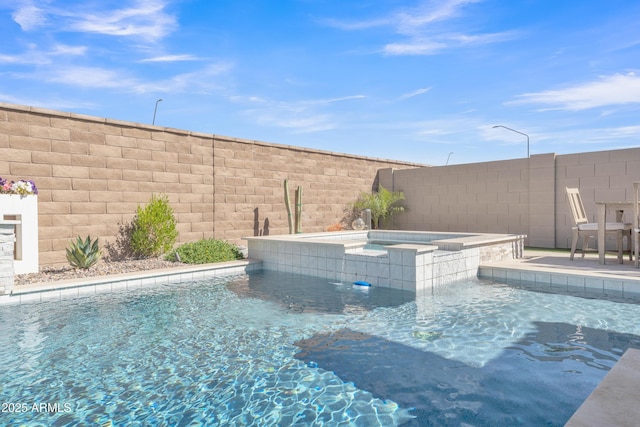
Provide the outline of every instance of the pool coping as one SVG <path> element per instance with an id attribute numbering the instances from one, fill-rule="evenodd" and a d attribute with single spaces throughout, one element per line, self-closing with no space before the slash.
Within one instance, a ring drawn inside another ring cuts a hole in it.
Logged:
<path id="1" fill-rule="evenodd" d="M 478 269 L 478 278 L 488 279 L 509 284 L 520 284 L 535 289 L 551 292 L 568 292 L 580 294 L 587 297 L 598 297 L 629 298 L 640 301 L 640 270 L 632 267 L 632 261 L 625 260 L 624 264 L 614 264 L 600 265 L 596 258 L 588 258 L 580 260 L 570 261 L 568 254 L 526 249 L 523 258 L 491 263 L 481 264 Z"/>
<path id="2" fill-rule="evenodd" d="M 640 412 L 637 402 L 640 380 L 640 350 L 630 348 L 623 355 L 572 416 L 565 425 L 565 427 L 578 427 L 625 426 L 632 427 L 637 425 Z"/>
<path id="3" fill-rule="evenodd" d="M 114 292 L 122 290 L 140 289 L 144 287 L 177 282 L 200 280 L 216 277 L 235 275 L 262 269 L 262 261 L 250 259 L 210 264 L 189 265 L 171 268 L 148 270 L 82 278 L 15 286 L 9 294 L 0 295 L 0 305 L 9 304 L 18 304 L 78 296 L 94 294 L 101 292 Z"/>

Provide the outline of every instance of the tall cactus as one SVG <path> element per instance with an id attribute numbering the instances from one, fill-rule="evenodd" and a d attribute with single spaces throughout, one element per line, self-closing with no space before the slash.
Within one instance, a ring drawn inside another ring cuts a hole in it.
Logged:
<path id="1" fill-rule="evenodd" d="M 286 178 L 284 181 L 284 199 L 287 211 L 288 216 L 289 234 L 293 234 L 294 224 L 293 226 L 292 214 L 290 197 L 289 192 L 289 188 L 288 181 Z"/>
<path id="2" fill-rule="evenodd" d="M 302 193 L 303 191 L 301 186 L 298 186 L 296 193 L 296 206 L 295 225 L 296 234 L 301 233 L 302 213 Z"/>
<path id="3" fill-rule="evenodd" d="M 295 211 L 295 220 L 294 220 L 291 206 L 291 202 L 289 193 L 289 189 L 288 180 L 284 179 L 284 199 L 287 210 L 289 230 L 289 234 L 297 233 L 301 233 L 302 205 L 302 187 L 299 185 L 295 193 L 296 202 Z"/>

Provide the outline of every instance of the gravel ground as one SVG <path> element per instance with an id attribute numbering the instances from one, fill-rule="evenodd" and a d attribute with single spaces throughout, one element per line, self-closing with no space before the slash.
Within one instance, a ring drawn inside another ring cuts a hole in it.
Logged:
<path id="1" fill-rule="evenodd" d="M 34 283 L 49 282 L 70 279 L 91 277 L 130 272 L 177 267 L 187 265 L 180 263 L 167 261 L 161 258 L 151 258 L 147 259 L 132 259 L 120 261 L 112 261 L 108 262 L 101 260 L 95 265 L 88 269 L 77 269 L 70 266 L 46 267 L 41 267 L 39 272 L 35 273 L 16 275 L 14 279 L 15 286 L 30 284 Z"/>

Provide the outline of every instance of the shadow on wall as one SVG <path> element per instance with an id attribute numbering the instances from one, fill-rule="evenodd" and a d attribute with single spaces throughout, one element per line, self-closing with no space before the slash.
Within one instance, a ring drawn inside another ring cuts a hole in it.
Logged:
<path id="1" fill-rule="evenodd" d="M 259 208 L 255 208 L 254 211 L 254 236 L 268 236 L 269 234 L 269 219 L 265 218 L 263 227 L 264 228 L 260 229 L 260 223 Z"/>
<path id="2" fill-rule="evenodd" d="M 114 242 L 107 242 L 103 245 L 106 252 L 104 257 L 106 261 L 112 262 L 113 261 L 120 261 L 135 257 L 131 247 L 131 238 L 133 231 L 133 225 L 130 221 L 129 223 L 119 223 L 119 231 Z"/>

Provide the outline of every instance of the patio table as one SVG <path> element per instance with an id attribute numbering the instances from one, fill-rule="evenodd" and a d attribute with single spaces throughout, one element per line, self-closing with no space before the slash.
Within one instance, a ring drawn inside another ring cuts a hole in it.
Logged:
<path id="1" fill-rule="evenodd" d="M 633 209 L 633 202 L 629 201 L 596 201 L 597 209 L 598 233 L 598 244 L 599 264 L 605 264 L 605 228 L 607 213 L 608 210 L 612 209 L 616 209 L 616 222 L 621 222 L 623 218 L 622 217 L 623 211 L 627 209 Z M 618 251 L 618 261 L 621 265 L 623 262 L 623 256 L 621 251 Z M 621 240 L 618 244 L 622 244 Z"/>

